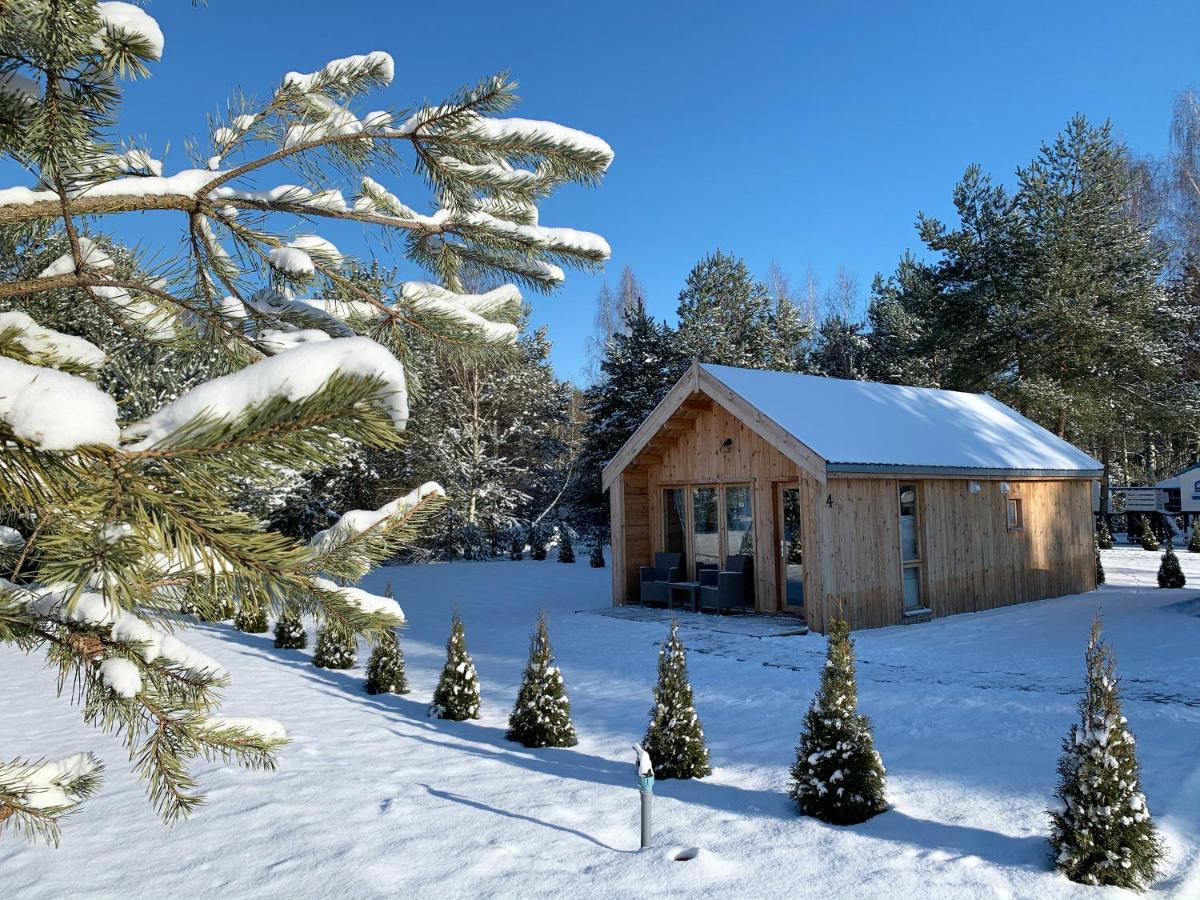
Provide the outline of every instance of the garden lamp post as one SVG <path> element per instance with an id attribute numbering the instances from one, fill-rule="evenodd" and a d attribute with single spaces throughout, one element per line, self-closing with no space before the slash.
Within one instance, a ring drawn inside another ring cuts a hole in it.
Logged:
<path id="1" fill-rule="evenodd" d="M 640 744 L 634 744 L 633 748 L 636 755 L 636 763 L 640 797 L 641 821 L 640 846 L 643 850 L 650 846 L 651 830 L 651 808 L 653 795 L 654 775 L 651 757 Z"/>

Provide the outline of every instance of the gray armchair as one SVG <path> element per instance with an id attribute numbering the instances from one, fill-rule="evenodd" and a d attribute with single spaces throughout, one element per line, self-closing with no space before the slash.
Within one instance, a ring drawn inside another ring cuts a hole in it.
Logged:
<path id="1" fill-rule="evenodd" d="M 745 611 L 754 608 L 753 557 L 746 555 L 731 555 L 726 560 L 725 570 L 704 569 L 699 574 L 700 587 L 698 591 L 700 609 L 711 609 L 718 612 L 725 610 L 739 609 Z"/>
<path id="2" fill-rule="evenodd" d="M 640 600 L 643 604 L 649 601 L 669 602 L 669 582 L 683 581 L 683 568 L 682 553 L 656 553 L 654 566 L 640 566 Z"/>

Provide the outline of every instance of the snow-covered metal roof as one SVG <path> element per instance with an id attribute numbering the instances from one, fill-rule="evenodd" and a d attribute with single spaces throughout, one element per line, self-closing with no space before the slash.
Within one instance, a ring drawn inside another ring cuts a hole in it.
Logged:
<path id="1" fill-rule="evenodd" d="M 699 367 L 825 460 L 829 472 L 880 472 L 1014 476 L 1100 476 L 1103 467 L 1097 460 L 988 395 L 703 364 Z"/>

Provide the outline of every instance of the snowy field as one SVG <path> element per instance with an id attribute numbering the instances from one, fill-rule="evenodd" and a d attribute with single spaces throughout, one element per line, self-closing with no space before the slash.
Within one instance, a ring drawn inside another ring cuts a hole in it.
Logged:
<path id="1" fill-rule="evenodd" d="M 655 847 L 637 853 L 637 796 L 630 745 L 644 730 L 663 624 L 608 617 L 609 570 L 536 561 L 450 564 L 376 571 L 363 584 L 378 593 L 389 580 L 412 622 L 402 638 L 413 693 L 372 698 L 361 691 L 365 653 L 349 673 L 314 669 L 306 652 L 273 650 L 270 635 L 243 635 L 224 625 L 202 629 L 192 642 L 224 663 L 234 676 L 226 712 L 276 716 L 293 738 L 275 774 L 211 765 L 200 770 L 209 801 L 190 821 L 169 829 L 160 824 L 127 770 L 119 742 L 94 735 L 65 700 L 54 701 L 53 681 L 38 661 L 1 648 L 0 744 L 5 755 L 59 755 L 94 745 L 109 765 L 104 790 L 66 824 L 59 851 L 9 838 L 0 843 L 0 896 L 16 898 L 109 897 L 594 897 L 667 896 L 772 897 L 1110 897 L 1122 892 L 1077 887 L 1049 870 L 1045 837 L 1060 740 L 1075 715 L 1088 622 L 1099 607 L 1118 657 L 1127 713 L 1138 740 L 1150 807 L 1169 845 L 1169 866 L 1154 894 L 1200 898 L 1200 557 L 1180 554 L 1193 589 L 1159 590 L 1153 581 L 1159 555 L 1125 547 L 1103 554 L 1110 584 L 1094 593 L 857 635 L 861 707 L 873 719 L 894 809 L 859 827 L 839 828 L 795 816 L 784 793 L 800 720 L 815 688 L 824 645 L 821 636 L 760 636 L 711 619 L 681 628 L 715 769 L 703 782 L 660 782 L 655 791 Z M 504 731 L 538 607 L 545 607 L 581 741 L 576 748 L 531 751 L 505 741 Z M 483 720 L 458 724 L 426 718 L 454 605 L 460 609 L 483 688 Z M 672 861 L 680 847 L 701 848 L 692 862 Z"/>

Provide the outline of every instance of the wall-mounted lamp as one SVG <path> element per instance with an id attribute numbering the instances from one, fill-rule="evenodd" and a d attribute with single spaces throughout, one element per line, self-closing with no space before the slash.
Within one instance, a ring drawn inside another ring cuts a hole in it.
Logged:
<path id="1" fill-rule="evenodd" d="M 979 494 L 981 491 L 981 486 L 979 482 L 975 481 L 969 481 L 969 492 L 973 494 Z"/>
<path id="2" fill-rule="evenodd" d="M 1009 493 L 1009 484 L 1006 482 L 1000 482 L 1000 491 L 1003 495 Z"/>
<path id="3" fill-rule="evenodd" d="M 730 437 L 724 440 L 720 446 L 720 452 L 724 454 L 728 454 L 731 450 L 733 445 L 733 439 Z"/>

